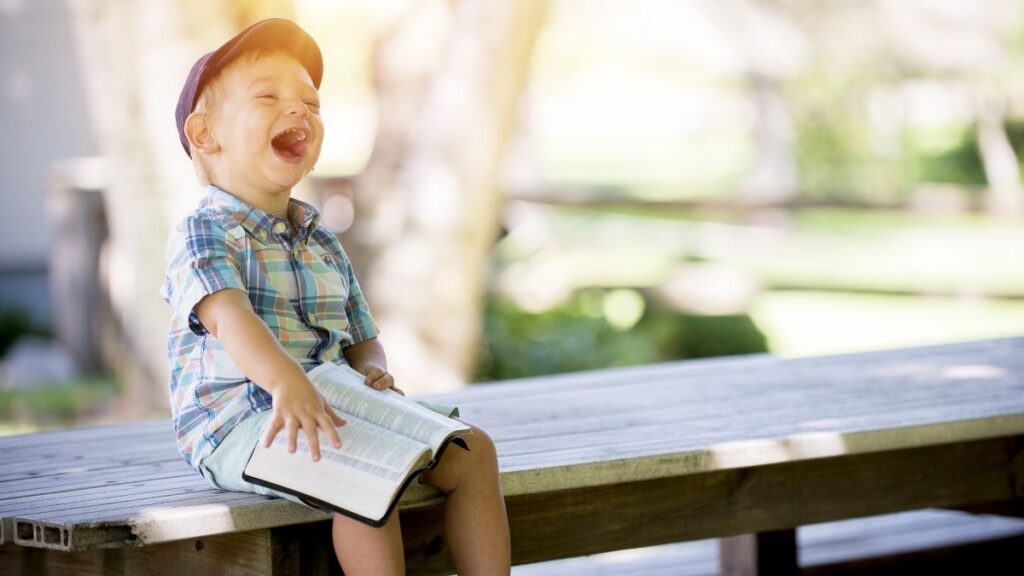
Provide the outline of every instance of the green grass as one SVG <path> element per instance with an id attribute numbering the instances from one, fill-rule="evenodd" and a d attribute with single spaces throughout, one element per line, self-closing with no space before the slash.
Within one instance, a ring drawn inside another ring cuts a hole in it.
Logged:
<path id="1" fill-rule="evenodd" d="M 24 434 L 41 431 L 43 428 L 37 425 L 0 422 L 0 436 L 6 436 L 20 434 Z"/>
<path id="2" fill-rule="evenodd" d="M 112 379 L 96 378 L 88 378 L 66 383 L 57 383 L 47 386 L 41 385 L 35 388 L 0 390 L 0 435 L 26 432 L 41 428 L 62 427 L 73 425 L 79 420 L 100 412 L 116 398 L 119 392 L 117 384 Z"/>
<path id="3" fill-rule="evenodd" d="M 1018 223 L 975 215 L 926 217 L 912 214 L 832 211 L 798 213 L 794 228 L 767 250 L 752 250 L 734 257 L 732 262 L 753 272 L 770 286 L 910 292 L 924 294 L 1005 295 L 1024 296 L 1024 269 L 1015 264 L 1024 245 L 1024 230 Z"/>
<path id="4" fill-rule="evenodd" d="M 751 313 L 754 320 L 768 337 L 770 351 L 785 356 L 806 356 L 933 344 L 977 339 L 1024 335 L 1024 301 L 1005 301 L 965 298 L 940 298 L 889 296 L 794 291 L 790 292 L 768 292 L 759 297 Z"/>
<path id="5" fill-rule="evenodd" d="M 682 261 L 707 260 L 730 265 L 754 275 L 765 287 L 917 293 L 1024 296 L 1024 268 L 1016 265 L 1024 243 L 1024 229 L 1019 222 L 975 214 L 926 215 L 893 211 L 804 210 L 791 213 L 790 225 L 782 228 L 760 227 L 724 220 L 715 222 L 678 211 L 650 208 L 636 208 L 625 211 L 573 207 L 551 209 L 549 223 L 555 240 L 535 257 L 551 261 L 551 268 L 571 272 L 585 283 L 591 276 L 602 277 L 603 286 L 616 282 L 630 286 L 629 278 L 621 278 L 629 269 L 644 270 L 632 285 L 646 285 Z M 527 255 L 531 250 L 517 250 L 506 241 L 509 258 Z M 629 264 L 607 266 L 606 261 L 621 254 Z"/>
<path id="6" fill-rule="evenodd" d="M 548 236 L 536 238 L 514 233 L 503 241 L 502 255 L 517 267 L 501 279 L 513 287 L 532 277 L 565 284 L 566 291 L 594 287 L 655 287 L 677 267 L 696 261 L 710 261 L 749 276 L 763 289 L 749 310 L 757 326 L 767 334 L 771 350 L 786 355 L 809 355 L 1024 334 L 1024 268 L 1018 265 L 1024 241 L 1024 229 L 1018 222 L 977 214 L 926 214 L 892 211 L 804 210 L 791 213 L 787 227 L 756 227 L 724 219 L 713 221 L 674 211 L 635 206 L 623 211 L 574 207 L 552 209 L 545 214 Z"/>

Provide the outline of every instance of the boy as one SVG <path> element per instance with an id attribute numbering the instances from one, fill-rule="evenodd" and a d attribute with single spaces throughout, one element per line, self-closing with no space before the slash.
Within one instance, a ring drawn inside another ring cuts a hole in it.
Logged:
<path id="1" fill-rule="evenodd" d="M 308 34 L 289 20 L 271 19 L 254 24 L 196 62 L 183 87 L 175 113 L 179 137 L 208 193 L 198 208 L 183 220 L 169 238 L 167 277 L 161 294 L 173 312 L 169 338 L 171 406 L 181 454 L 215 487 L 295 498 L 244 482 L 240 473 L 257 441 L 269 445 L 277 433 L 287 434 L 293 452 L 300 432 L 307 438 L 313 460 L 319 460 L 319 429 L 334 447 L 340 446 L 336 426 L 344 425 L 306 378 L 305 372 L 322 362 L 347 363 L 366 376 L 366 384 L 380 390 L 394 387 L 383 349 L 347 256 L 332 233 L 319 225 L 316 209 L 290 197 L 291 189 L 316 165 L 323 135 L 318 92 L 323 70 L 320 49 Z M 510 544 L 493 443 L 475 426 L 468 451 L 450 450 L 422 480 L 447 492 L 446 535 L 459 573 L 490 574 L 509 573 Z M 405 571 L 398 514 L 378 529 L 335 513 L 333 521 L 334 549 L 346 574 L 400 574 Z"/>

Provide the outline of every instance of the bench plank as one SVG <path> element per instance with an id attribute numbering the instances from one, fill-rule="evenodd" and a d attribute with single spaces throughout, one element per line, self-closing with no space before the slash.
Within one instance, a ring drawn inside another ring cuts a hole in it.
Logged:
<path id="1" fill-rule="evenodd" d="M 1024 543 L 1024 521 L 990 516 L 979 516 L 960 512 L 929 509 L 799 527 L 797 534 L 801 573 L 805 575 L 848 574 L 875 574 L 880 563 L 891 564 L 894 557 L 903 561 L 897 574 L 969 573 L 1012 574 L 1012 568 L 992 572 L 979 570 L 979 564 L 970 564 L 980 552 L 989 549 L 988 541 L 1014 542 L 1018 551 Z M 712 576 L 718 573 L 718 552 L 714 539 L 642 548 L 519 566 L 512 572 L 517 576 L 554 576 L 640 574 L 647 576 Z M 931 570 L 916 570 L 907 566 L 911 556 L 923 553 L 934 556 L 939 547 L 947 567 L 950 560 L 963 569 Z M 1013 548 L 1008 553 L 990 558 L 990 562 L 1015 558 Z M 965 551 L 969 558 L 961 560 Z"/>
<path id="2" fill-rule="evenodd" d="M 1018 446 L 1002 438 L 853 456 L 794 461 L 748 469 L 734 469 L 631 482 L 506 497 L 512 531 L 515 564 L 672 542 L 778 530 L 839 519 L 938 506 L 964 500 L 1005 500 L 1016 496 L 1008 480 L 1007 463 Z M 438 574 L 450 569 L 447 556 L 436 546 L 442 512 L 439 506 L 402 511 L 407 557 L 416 558 L 424 574 Z"/>
<path id="3" fill-rule="evenodd" d="M 243 574 L 253 576 L 276 573 L 272 567 L 273 544 L 268 532 L 250 532 L 237 534 L 225 534 L 213 539 L 201 541 L 190 540 L 166 543 L 146 548 L 127 547 L 102 550 L 98 553 L 78 552 L 49 553 L 45 550 L 23 548 L 17 553 L 0 549 L 0 573 L 14 575 L 86 575 L 101 574 L 113 576 L 158 576 L 166 574 Z"/>
<path id="4" fill-rule="evenodd" d="M 832 468 L 852 461 L 883 466 L 870 481 L 907 475 L 913 486 L 914 472 L 884 459 L 900 453 L 924 467 L 920 454 L 950 459 L 955 446 L 983 446 L 962 456 L 986 472 L 983 481 L 961 486 L 952 478 L 947 497 L 925 490 L 919 500 L 901 485 L 886 481 L 893 495 L 869 494 L 881 508 L 964 505 L 981 499 L 1002 500 L 1024 491 L 1024 457 L 1002 439 L 1024 436 L 1024 337 L 989 341 L 788 361 L 763 355 L 614 369 L 477 386 L 432 398 L 459 404 L 465 417 L 489 430 L 499 449 L 503 486 L 511 509 L 521 510 L 513 529 L 528 532 L 549 519 L 531 517 L 533 507 L 563 505 L 562 496 L 626 498 L 622 486 L 646 486 L 671 492 L 690 485 L 706 501 L 708 489 L 780 472 L 776 483 L 824 465 L 816 474 L 831 481 Z M 139 545 L 317 521 L 327 516 L 288 502 L 214 491 L 181 461 L 167 420 L 0 438 L 5 460 L 0 470 L 0 512 L 5 540 L 23 531 L 23 544 L 61 549 Z M 673 526 L 633 530 L 639 540 L 693 538 L 787 528 L 814 518 L 792 517 L 787 525 L 761 525 L 756 519 L 711 505 L 690 533 Z M 523 541 L 530 552 L 518 560 L 556 553 L 581 553 L 610 535 L 607 531 L 580 538 L 580 544 L 531 538 Z M 437 493 L 415 485 L 403 499 L 403 517 L 428 519 L 439 511 Z M 714 514 L 743 519 L 718 530 Z M 739 500 L 733 506 L 765 506 L 764 500 Z M 838 505 L 835 515 L 868 513 Z M 36 540 L 35 533 L 56 530 L 57 538 Z M 580 521 L 597 511 L 579 504 Z M 825 491 L 821 498 L 845 499 L 843 494 Z M 54 486 L 53 490 L 32 489 L 32 482 Z M 82 496 L 59 502 L 61 492 Z M 432 538 L 415 544 L 430 550 Z M 780 489 L 779 498 L 800 496 Z M 627 545 L 629 538 L 613 538 L 617 545 Z M 120 472 L 133 481 L 117 483 Z"/>

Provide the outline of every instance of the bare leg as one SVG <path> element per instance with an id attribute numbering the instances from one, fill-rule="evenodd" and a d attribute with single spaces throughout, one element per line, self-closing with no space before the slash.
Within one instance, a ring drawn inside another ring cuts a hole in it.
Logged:
<path id="1" fill-rule="evenodd" d="M 332 534 L 335 552 L 346 576 L 376 575 L 401 575 L 405 574 L 404 556 L 398 511 L 395 510 L 385 525 L 379 528 L 374 528 L 361 522 L 339 514 L 334 515 Z"/>
<path id="2" fill-rule="evenodd" d="M 469 452 L 453 446 L 447 449 L 438 466 L 423 476 L 423 481 L 448 493 L 446 505 L 445 532 L 458 574 L 465 576 L 509 574 L 511 561 L 508 521 L 499 483 L 496 452 L 490 437 L 474 425 L 472 434 L 465 437 L 470 447 Z"/>

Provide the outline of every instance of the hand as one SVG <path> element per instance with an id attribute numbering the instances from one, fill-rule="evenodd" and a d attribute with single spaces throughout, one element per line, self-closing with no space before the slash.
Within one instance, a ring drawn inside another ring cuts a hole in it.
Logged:
<path id="1" fill-rule="evenodd" d="M 404 396 L 403 391 L 394 386 L 394 380 L 392 375 L 382 368 L 376 365 L 370 364 L 362 367 L 359 371 L 366 376 L 364 383 L 372 387 L 377 390 L 385 390 L 390 389 Z"/>
<path id="2" fill-rule="evenodd" d="M 287 429 L 289 453 L 295 453 L 297 446 L 297 439 L 300 428 L 305 435 L 310 449 L 312 461 L 320 460 L 320 447 L 318 429 L 323 429 L 334 448 L 340 448 L 341 444 L 336 428 L 347 423 L 335 413 L 307 379 L 293 381 L 275 388 L 273 395 L 273 414 L 263 439 L 264 446 L 269 447 L 277 433 L 283 429 Z"/>

